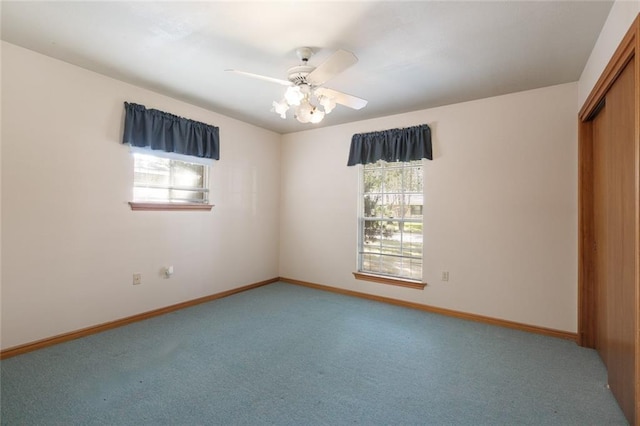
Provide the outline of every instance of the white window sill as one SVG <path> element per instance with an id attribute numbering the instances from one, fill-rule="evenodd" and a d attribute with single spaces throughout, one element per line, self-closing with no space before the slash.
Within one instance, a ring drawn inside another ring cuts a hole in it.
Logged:
<path id="1" fill-rule="evenodd" d="M 168 203 L 146 202 L 129 202 L 132 211 L 174 211 L 178 210 L 187 211 L 210 211 L 214 205 L 209 204 L 187 203 Z"/>

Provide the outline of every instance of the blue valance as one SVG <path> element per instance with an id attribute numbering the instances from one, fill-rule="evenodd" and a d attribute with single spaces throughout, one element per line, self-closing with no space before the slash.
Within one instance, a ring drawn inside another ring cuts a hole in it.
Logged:
<path id="1" fill-rule="evenodd" d="M 147 147 L 154 150 L 159 150 L 210 159 L 219 160 L 219 128 L 211 125 L 180 117 L 154 109 L 148 109 L 142 105 L 125 102 L 125 117 L 123 143 L 129 144 L 136 147 Z"/>
<path id="2" fill-rule="evenodd" d="M 348 166 L 372 163 L 382 160 L 389 162 L 407 162 L 424 158 L 432 160 L 432 151 L 431 132 L 429 126 L 425 124 L 406 128 L 394 129 L 368 133 L 354 134 L 352 138 L 348 162 Z"/>

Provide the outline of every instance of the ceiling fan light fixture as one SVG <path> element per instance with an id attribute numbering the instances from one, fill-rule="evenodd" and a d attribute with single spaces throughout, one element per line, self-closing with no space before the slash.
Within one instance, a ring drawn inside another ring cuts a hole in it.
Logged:
<path id="1" fill-rule="evenodd" d="M 284 97 L 286 101 L 289 105 L 296 105 L 294 106 L 300 105 L 301 101 L 303 100 L 305 96 L 301 90 L 299 86 L 289 86 L 285 92 Z"/>
<path id="2" fill-rule="evenodd" d="M 282 119 L 286 119 L 286 112 L 287 112 L 289 108 L 289 104 L 284 99 L 279 102 L 273 101 L 273 106 L 272 111 L 278 114 L 279 114 Z"/>
<path id="3" fill-rule="evenodd" d="M 311 115 L 310 122 L 314 124 L 320 123 L 323 119 L 325 115 L 325 112 L 315 107 L 311 113 Z"/>
<path id="4" fill-rule="evenodd" d="M 296 54 L 301 61 L 300 65 L 292 67 L 287 70 L 287 80 L 278 79 L 248 72 L 232 69 L 226 70 L 243 75 L 279 84 L 286 87 L 284 98 L 279 102 L 273 101 L 271 111 L 277 113 L 281 118 L 286 119 L 286 112 L 292 108 L 295 119 L 301 123 L 319 123 L 324 119 L 325 115 L 331 113 L 337 104 L 358 110 L 366 106 L 367 101 L 341 92 L 324 87 L 325 83 L 357 62 L 357 57 L 351 52 L 340 49 L 336 51 L 328 58 L 318 66 L 311 66 L 308 62 L 314 51 L 308 47 L 296 48 Z"/>
<path id="5" fill-rule="evenodd" d="M 305 99 L 296 109 L 295 113 L 295 117 L 299 122 L 304 124 L 309 123 L 317 124 L 321 122 L 325 116 L 325 112 L 317 108 L 317 107 L 310 103 L 308 99 Z"/>
<path id="6" fill-rule="evenodd" d="M 306 100 L 300 104 L 296 109 L 295 118 L 301 123 L 310 123 L 312 118 L 314 107 Z"/>
<path id="7" fill-rule="evenodd" d="M 320 104 L 323 108 L 324 109 L 324 113 L 329 114 L 336 106 L 336 101 L 331 98 L 324 95 L 320 95 L 318 99 Z"/>

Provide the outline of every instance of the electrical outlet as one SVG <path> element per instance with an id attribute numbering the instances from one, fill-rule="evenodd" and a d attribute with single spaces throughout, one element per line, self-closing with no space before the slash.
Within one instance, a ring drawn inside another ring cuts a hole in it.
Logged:
<path id="1" fill-rule="evenodd" d="M 173 266 L 171 266 L 163 268 L 164 276 L 164 278 L 169 279 L 173 275 L 174 271 L 174 270 Z"/>
<path id="2" fill-rule="evenodd" d="M 441 280 L 444 281 L 449 281 L 449 272 L 447 271 L 443 271 L 441 276 Z"/>
<path id="3" fill-rule="evenodd" d="M 134 273 L 133 276 L 133 285 L 140 285 L 141 283 L 141 274 L 139 273 Z"/>

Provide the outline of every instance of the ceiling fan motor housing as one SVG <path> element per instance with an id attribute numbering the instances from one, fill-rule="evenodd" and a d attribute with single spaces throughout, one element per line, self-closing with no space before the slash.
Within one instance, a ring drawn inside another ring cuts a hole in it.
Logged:
<path id="1" fill-rule="evenodd" d="M 313 50 L 308 47 L 300 47 L 296 49 L 296 54 L 298 58 L 302 61 L 302 65 L 292 67 L 288 71 L 288 80 L 295 85 L 307 84 L 307 76 L 316 68 L 307 65 L 309 59 L 313 54 Z"/>
<path id="2" fill-rule="evenodd" d="M 296 85 L 308 84 L 306 79 L 309 74 L 316 68 L 311 66 L 305 65 L 301 65 L 299 66 L 294 66 L 288 70 L 288 80 Z"/>

